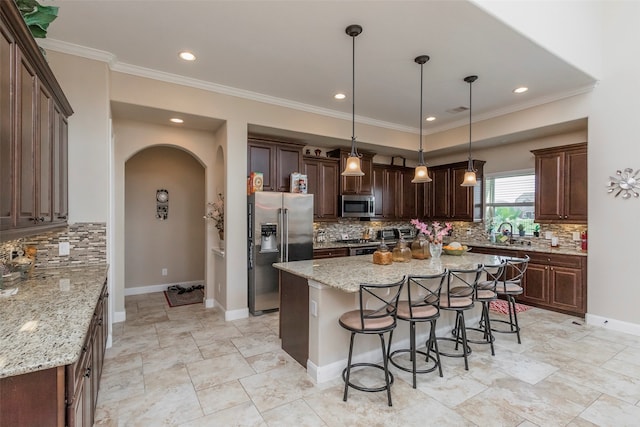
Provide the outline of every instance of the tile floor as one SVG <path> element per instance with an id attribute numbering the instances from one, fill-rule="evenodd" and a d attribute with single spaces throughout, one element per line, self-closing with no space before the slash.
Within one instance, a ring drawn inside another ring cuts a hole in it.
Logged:
<path id="1" fill-rule="evenodd" d="M 385 393 L 365 393 L 350 389 L 348 402 L 342 402 L 343 382 L 339 379 L 318 386 L 311 381 L 303 368 L 279 348 L 277 313 L 225 323 L 222 311 L 197 305 L 169 308 L 162 293 L 126 297 L 127 322 L 114 324 L 112 348 L 107 351 L 95 420 L 97 426 L 427 426 L 640 426 L 640 337 L 584 325 L 580 319 L 534 308 L 520 314 L 524 342 L 518 346 L 514 335 L 499 334 L 496 339 L 496 354 L 493 358 L 487 345 L 473 345 L 469 371 L 464 370 L 462 359 L 443 358 L 444 379 L 435 373 L 419 375 L 417 389 L 412 389 L 410 375 L 392 368 L 397 380 L 392 388 L 393 407 L 387 407 Z"/>

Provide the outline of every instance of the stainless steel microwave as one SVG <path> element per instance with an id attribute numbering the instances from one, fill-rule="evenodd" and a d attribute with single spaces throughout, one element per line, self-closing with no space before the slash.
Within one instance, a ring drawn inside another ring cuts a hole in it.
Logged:
<path id="1" fill-rule="evenodd" d="M 340 197 L 341 217 L 373 217 L 375 214 L 375 197 L 371 195 L 343 195 Z"/>

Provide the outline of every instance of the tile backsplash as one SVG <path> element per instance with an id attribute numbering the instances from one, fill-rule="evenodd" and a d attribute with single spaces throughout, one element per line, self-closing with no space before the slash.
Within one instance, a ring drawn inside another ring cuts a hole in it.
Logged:
<path id="1" fill-rule="evenodd" d="M 0 262 L 7 263 L 12 251 L 34 245 L 37 249 L 35 268 L 50 268 L 102 264 L 106 264 L 107 254 L 106 223 L 74 223 L 63 229 L 0 243 Z M 69 242 L 69 255 L 59 256 L 59 242 Z"/>

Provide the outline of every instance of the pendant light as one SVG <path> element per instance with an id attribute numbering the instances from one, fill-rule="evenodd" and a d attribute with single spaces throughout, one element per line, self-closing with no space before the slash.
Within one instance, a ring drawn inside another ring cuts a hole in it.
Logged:
<path id="1" fill-rule="evenodd" d="M 472 75 L 464 78 L 465 82 L 469 83 L 469 144 L 468 165 L 467 169 L 464 175 L 463 181 L 460 185 L 464 187 L 471 186 L 476 186 L 477 182 L 475 170 L 473 167 L 473 162 L 471 154 L 471 149 L 472 135 L 471 131 L 472 127 L 472 83 L 477 80 L 478 76 Z"/>
<path id="2" fill-rule="evenodd" d="M 351 147 L 351 151 L 347 159 L 345 169 L 341 174 L 343 176 L 363 176 L 364 174 L 361 169 L 360 160 L 360 156 L 357 151 L 356 147 L 355 126 L 355 39 L 362 31 L 362 26 L 353 24 L 355 25 L 350 25 L 346 28 L 346 32 L 352 39 L 352 126 Z"/>
<path id="3" fill-rule="evenodd" d="M 427 55 L 422 55 L 415 58 L 414 61 L 420 65 L 420 133 L 418 159 L 418 164 L 415 169 L 415 174 L 412 183 L 423 183 L 432 181 L 428 174 L 428 170 L 424 160 L 422 144 L 423 134 L 422 136 L 423 113 L 423 65 L 431 58 Z"/>

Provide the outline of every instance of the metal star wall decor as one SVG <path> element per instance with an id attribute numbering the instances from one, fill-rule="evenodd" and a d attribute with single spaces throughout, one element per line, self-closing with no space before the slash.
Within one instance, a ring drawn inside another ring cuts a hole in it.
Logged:
<path id="1" fill-rule="evenodd" d="M 622 199 L 628 199 L 632 197 L 638 198 L 640 195 L 640 177 L 638 176 L 640 173 L 640 168 L 634 174 L 632 168 L 626 168 L 623 170 L 616 170 L 616 177 L 610 175 L 609 179 L 607 193 L 615 193 L 615 197 L 622 195 Z"/>

